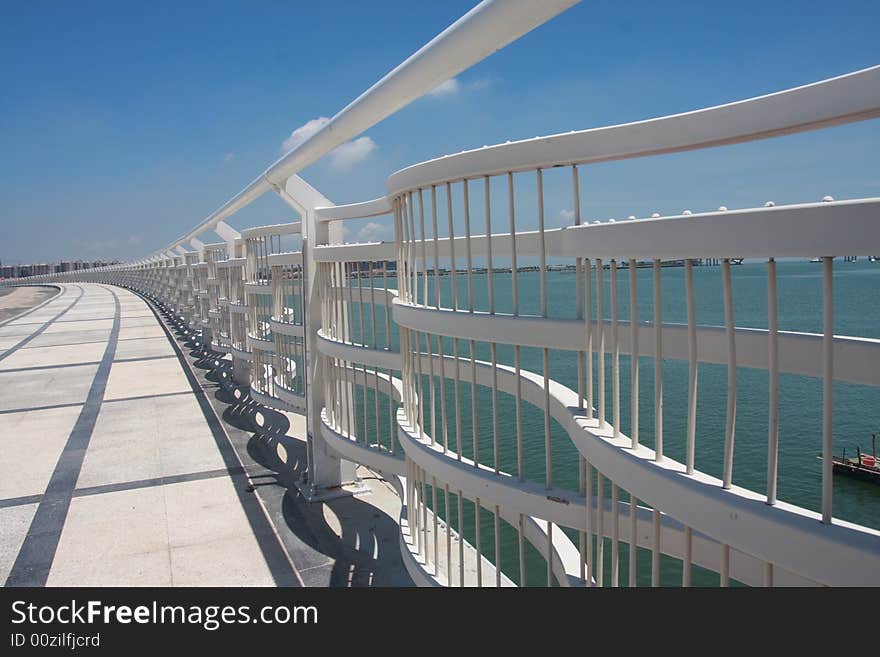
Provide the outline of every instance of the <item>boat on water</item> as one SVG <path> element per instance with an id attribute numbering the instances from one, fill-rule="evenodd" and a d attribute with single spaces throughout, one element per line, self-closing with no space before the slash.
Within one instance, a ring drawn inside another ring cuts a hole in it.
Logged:
<path id="1" fill-rule="evenodd" d="M 862 453 L 860 447 L 857 446 L 857 453 L 855 458 L 851 457 L 847 458 L 845 447 L 841 457 L 832 457 L 833 470 L 834 474 L 838 474 L 875 483 L 880 484 L 880 460 L 878 460 L 876 453 L 876 434 L 872 434 L 872 453 L 868 454 Z"/>

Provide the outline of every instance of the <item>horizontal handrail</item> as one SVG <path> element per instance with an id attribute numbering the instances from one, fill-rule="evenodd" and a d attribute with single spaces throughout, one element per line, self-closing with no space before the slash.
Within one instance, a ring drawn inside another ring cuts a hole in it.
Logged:
<path id="1" fill-rule="evenodd" d="M 320 129 L 273 164 L 246 187 L 191 230 L 162 251 L 172 248 L 212 228 L 222 220 L 237 212 L 340 145 L 361 133 L 449 79 L 572 6 L 580 0 L 484 0 L 408 58 L 339 112 Z"/>
<path id="2" fill-rule="evenodd" d="M 641 157 L 739 143 L 822 128 L 880 116 L 880 65 L 787 90 L 718 106 L 641 121 L 498 144 L 430 160 L 404 168 L 389 177 L 387 185 L 388 196 L 449 181 L 578 163 L 593 163 Z"/>

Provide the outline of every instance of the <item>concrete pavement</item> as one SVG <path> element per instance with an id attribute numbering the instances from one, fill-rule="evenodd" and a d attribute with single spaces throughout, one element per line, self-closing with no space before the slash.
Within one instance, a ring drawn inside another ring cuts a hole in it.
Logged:
<path id="1" fill-rule="evenodd" d="M 343 530 L 358 537 L 351 547 L 331 533 L 335 528 L 322 523 L 326 509 L 305 505 L 288 484 L 295 467 L 266 460 L 257 447 L 267 441 L 247 428 L 221 423 L 239 401 L 226 399 L 221 384 L 210 382 L 210 371 L 197 374 L 184 357 L 184 349 L 143 299 L 125 289 L 96 284 L 68 284 L 52 301 L 0 327 L 0 579 L 8 586 L 80 585 L 157 586 L 320 585 L 405 584 L 396 549 L 396 522 L 376 522 L 383 511 L 353 500 L 336 502 L 337 510 L 359 505 L 373 510 L 359 521 L 351 520 Z M 285 435 L 286 459 L 292 459 L 299 442 Z"/>

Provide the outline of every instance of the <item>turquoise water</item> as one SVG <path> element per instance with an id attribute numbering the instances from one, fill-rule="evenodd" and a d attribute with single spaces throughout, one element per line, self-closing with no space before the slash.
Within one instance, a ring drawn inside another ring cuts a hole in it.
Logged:
<path id="1" fill-rule="evenodd" d="M 822 380 L 784 374 L 780 376 L 779 498 L 818 512 L 821 499 L 821 460 Z M 759 492 L 766 490 L 768 399 L 767 372 L 742 368 L 737 371 L 738 394 L 734 462 L 734 483 Z M 880 264 L 839 262 L 835 262 L 835 334 L 880 338 Z M 822 273 L 820 264 L 782 261 L 778 265 L 779 329 L 820 333 L 822 318 Z M 699 365 L 696 468 L 720 478 L 726 411 L 726 366 Z M 834 453 L 855 454 L 857 445 L 869 452 L 872 432 L 880 433 L 880 389 L 840 383 L 834 385 Z M 664 452 L 673 459 L 684 461 L 686 418 L 687 362 L 666 360 L 664 364 Z M 732 267 L 736 325 L 763 328 L 767 327 L 766 263 Z M 880 486 L 837 477 L 834 484 L 834 516 L 880 529 Z M 720 267 L 700 267 L 693 269 L 698 324 L 723 326 L 724 316 Z M 540 410 L 523 403 L 524 468 L 527 479 L 545 482 L 544 417 Z M 578 455 L 564 431 L 553 422 L 551 444 L 554 486 L 579 490 Z M 576 318 L 576 277 L 574 272 L 548 272 L 546 282 L 548 313 L 551 317 Z M 498 393 L 499 468 L 516 473 L 514 398 Z M 686 323 L 683 268 L 663 268 L 663 321 Z M 640 359 L 640 442 L 653 447 L 653 360 Z M 493 420 L 491 390 L 478 387 L 476 399 L 480 462 L 493 464 Z M 469 458 L 474 451 L 469 367 L 461 368 L 461 449 Z M 577 390 L 577 363 L 573 352 L 549 351 L 549 377 Z M 518 273 L 520 314 L 540 313 L 540 281 L 538 273 Z M 652 270 L 640 268 L 637 272 L 639 316 L 643 321 L 652 317 Z M 516 535 L 512 528 L 502 528 L 502 560 L 505 572 L 517 580 L 518 564 Z M 621 356 L 621 431 L 630 432 L 630 358 Z M 493 275 L 497 312 L 511 312 L 511 273 Z M 620 319 L 629 319 L 629 271 L 621 270 L 618 275 L 618 311 Z M 479 311 L 488 309 L 488 276 L 473 276 L 473 304 Z M 454 383 L 446 381 L 447 415 L 450 446 L 460 443 L 455 431 Z M 528 549 L 528 583 L 545 583 L 541 556 Z M 542 372 L 542 351 L 523 347 L 521 367 L 534 372 Z M 484 511 L 481 518 L 484 549 L 494 554 L 492 515 Z M 670 559 L 662 566 L 664 584 L 680 581 L 680 567 Z M 474 507 L 465 502 L 464 536 L 474 539 Z M 456 279 L 460 308 L 468 308 L 467 279 L 460 274 Z M 611 420 L 611 357 L 606 357 L 607 417 Z M 513 348 L 498 344 L 497 361 L 513 365 Z M 606 319 L 610 314 L 611 275 L 606 269 L 604 277 Z M 377 316 L 377 343 L 384 346 L 384 310 L 380 305 Z M 451 301 L 451 276 L 439 278 L 445 306 Z M 372 394 L 368 389 L 367 415 L 371 435 L 375 435 Z M 477 343 L 474 354 L 483 361 L 491 358 L 488 344 Z M 359 304 L 353 304 L 352 330 L 360 339 Z M 372 340 L 368 303 L 364 304 L 366 343 Z M 459 340 L 460 355 L 469 356 L 469 342 Z M 698 583 L 717 583 L 717 576 L 696 577 Z M 650 572 L 639 565 L 639 580 L 650 579 Z M 456 500 L 451 507 L 452 525 L 457 526 Z M 444 340 L 445 353 L 452 354 L 453 340 Z M 423 377 L 424 395 L 429 395 L 428 376 Z M 442 420 L 438 407 L 436 420 L 439 437 Z M 398 346 L 397 332 L 392 330 L 392 346 Z M 433 299 L 433 281 L 429 281 L 429 298 Z M 620 561 L 626 569 L 625 547 Z M 435 398 L 439 408 L 439 379 Z M 640 556 L 640 564 L 651 560 Z"/>

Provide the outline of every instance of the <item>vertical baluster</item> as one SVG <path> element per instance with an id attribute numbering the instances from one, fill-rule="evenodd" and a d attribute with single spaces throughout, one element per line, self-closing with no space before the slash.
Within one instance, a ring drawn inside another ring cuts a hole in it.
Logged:
<path id="1" fill-rule="evenodd" d="M 456 452 L 457 460 L 461 461 L 462 451 L 462 426 L 461 411 L 460 388 L 460 369 L 459 346 L 459 338 L 453 337 L 453 356 L 455 363 L 454 394 L 454 403 L 456 434 Z"/>
<path id="2" fill-rule="evenodd" d="M 619 354 L 618 315 L 617 261 L 613 258 L 610 263 L 611 273 L 611 322 L 612 344 L 612 361 L 613 429 L 615 438 L 620 438 L 620 377 Z"/>
<path id="3" fill-rule="evenodd" d="M 723 473 L 723 487 L 728 490 L 732 483 L 732 475 L 734 455 L 735 427 L 737 391 L 737 366 L 731 272 L 729 257 L 722 260 L 722 272 L 724 292 L 725 320 L 728 353 L 727 402 Z"/>
<path id="4" fill-rule="evenodd" d="M 427 566 L 429 556 L 428 539 L 428 521 L 427 516 L 428 512 L 427 495 L 426 491 L 427 487 L 427 474 L 425 468 L 419 468 L 420 482 L 421 516 L 422 544 L 424 548 L 425 562 Z"/>
<path id="5" fill-rule="evenodd" d="M 544 210 L 543 187 L 543 173 L 540 167 L 537 171 L 537 190 L 538 212 L 539 254 L 540 296 L 540 311 L 542 317 L 547 317 L 546 264 L 545 233 Z"/>
<path id="6" fill-rule="evenodd" d="M 464 587 L 465 578 L 464 555 L 463 515 L 463 501 L 462 492 L 460 489 L 457 494 L 458 506 L 458 532 L 459 554 L 459 586 Z"/>
<path id="7" fill-rule="evenodd" d="M 654 411 L 655 461 L 663 461 L 664 452 L 663 445 L 663 354 L 662 331 L 662 284 L 661 263 L 659 259 L 654 259 L 652 264 L 653 272 L 653 330 L 655 347 L 654 354 Z"/>
<path id="8" fill-rule="evenodd" d="M 478 392 L 476 380 L 476 362 L 475 358 L 476 344 L 474 340 L 469 340 L 469 349 L 471 368 L 471 411 L 472 433 L 472 439 L 473 461 L 474 467 L 478 467 L 480 463 L 479 434 L 478 411 Z"/>
<path id="9" fill-rule="evenodd" d="M 497 360 L 497 352 L 496 343 L 492 342 L 490 345 L 492 372 L 492 420 L 493 442 L 493 465 L 495 473 L 498 474 L 500 466 L 500 454 L 498 404 L 498 383 Z"/>
<path id="10" fill-rule="evenodd" d="M 683 564 L 682 587 L 690 587 L 692 580 L 692 548 L 693 544 L 692 537 L 692 530 L 690 526 L 685 526 L 684 536 L 685 550 L 685 554 Z"/>
<path id="11" fill-rule="evenodd" d="M 585 320 L 586 348 L 585 353 L 586 361 L 585 365 L 586 409 L 587 419 L 593 419 L 593 330 L 592 287 L 592 261 L 588 258 L 585 262 Z"/>
<path id="12" fill-rule="evenodd" d="M 452 299 L 452 308 L 458 311 L 458 297 L 456 281 L 455 239 L 454 237 L 453 213 L 451 183 L 446 182 L 447 208 L 447 213 L 449 237 L 450 259 L 450 284 Z"/>
<path id="13" fill-rule="evenodd" d="M 415 229 L 415 207 L 412 192 L 409 192 L 409 210 L 408 214 L 409 226 L 409 236 L 408 249 L 410 268 L 412 279 L 411 302 L 419 304 L 419 293 L 418 270 L 416 244 L 417 239 Z"/>
<path id="14" fill-rule="evenodd" d="M 392 455 L 396 454 L 396 443 L 397 445 L 396 434 L 397 428 L 394 410 L 394 405 L 392 380 L 392 370 L 387 368 L 386 372 L 388 379 L 389 390 L 388 399 L 388 406 L 389 410 L 388 414 L 389 428 L 389 434 L 391 445 L 391 451 Z"/>
<path id="15" fill-rule="evenodd" d="M 524 470 L 524 452 L 522 422 L 522 406 L 521 402 L 522 396 L 521 371 L 521 349 L 519 345 L 514 345 L 515 374 L 515 409 L 516 425 L 517 465 L 518 477 L 520 481 L 525 481 Z"/>
<path id="16" fill-rule="evenodd" d="M 358 262 L 356 271 L 358 282 L 359 308 L 361 331 L 360 341 L 363 346 L 367 346 L 365 323 L 365 318 L 363 290 L 363 276 L 360 262 Z M 368 446 L 370 443 L 368 429 L 368 398 L 367 391 L 368 387 L 367 374 L 367 366 L 361 365 L 363 380 L 362 398 L 363 402 L 362 414 L 363 412 L 364 442 Z"/>
<path id="17" fill-rule="evenodd" d="M 593 511 L 594 505 L 593 478 L 592 474 L 593 468 L 589 461 L 585 461 L 585 486 L 586 502 L 585 506 L 586 512 L 585 524 L 586 544 L 586 568 L 585 577 L 587 586 L 592 586 L 594 576 L 595 572 L 593 558 L 593 540 L 594 534 Z"/>
<path id="18" fill-rule="evenodd" d="M 420 239 L 423 280 L 423 296 L 422 301 L 425 306 L 429 305 L 428 280 L 428 262 L 426 252 L 426 242 L 425 219 L 423 191 L 420 187 L 418 191 L 419 205 L 420 235 Z"/>
<path id="19" fill-rule="evenodd" d="M 577 319 L 584 319 L 583 281 L 582 277 L 583 263 L 583 257 L 577 256 L 576 263 L 576 315 Z M 581 225 L 579 186 L 579 181 L 577 165 L 572 165 L 572 180 L 574 223 L 575 227 Z M 578 351 L 577 358 L 578 409 L 583 409 L 585 397 L 584 390 L 584 359 L 585 355 L 583 351 Z"/>
<path id="20" fill-rule="evenodd" d="M 419 435 L 421 439 L 425 439 L 424 428 L 425 424 L 424 415 L 425 408 L 423 392 L 424 381 L 423 378 L 423 371 L 421 353 L 421 332 L 415 331 L 415 344 L 416 346 L 415 357 L 417 365 L 415 373 L 417 376 L 417 399 L 419 430 Z M 433 436 L 430 443 L 433 444 Z"/>
<path id="21" fill-rule="evenodd" d="M 524 518 L 523 514 L 519 514 L 518 521 L 518 544 L 519 566 L 519 578 L 520 586 L 523 587 L 527 586 L 524 538 Z"/>
<path id="22" fill-rule="evenodd" d="M 439 578 L 440 572 L 439 568 L 438 527 L 438 513 L 437 490 L 437 482 L 436 477 L 432 477 L 431 489 L 432 497 L 432 509 L 433 531 L 433 549 L 434 575 Z"/>
<path id="23" fill-rule="evenodd" d="M 484 188 L 485 204 L 484 208 L 486 231 L 487 272 L 488 299 L 489 305 L 489 312 L 494 314 L 495 310 L 494 275 L 493 266 L 491 213 L 490 190 L 490 180 L 489 176 L 484 176 Z"/>
<path id="24" fill-rule="evenodd" d="M 822 257 L 823 267 L 823 429 L 822 452 L 822 523 L 831 524 L 832 520 L 833 485 L 833 470 L 832 466 L 833 450 L 833 376 L 834 303 L 833 293 L 833 257 Z"/>
<path id="25" fill-rule="evenodd" d="M 653 512 L 653 526 L 652 555 L 652 586 L 657 588 L 660 584 L 660 559 L 661 551 L 660 540 L 661 534 L 660 511 L 654 507 Z"/>
<path id="26" fill-rule="evenodd" d="M 515 204 L 513 182 L 513 174 L 509 172 L 508 179 L 509 226 L 511 243 L 511 268 L 512 312 L 514 316 L 518 315 L 518 273 L 516 241 Z"/>
<path id="27" fill-rule="evenodd" d="M 779 388 L 778 375 L 778 339 L 776 262 L 774 258 L 770 258 L 768 262 L 768 359 L 769 381 L 768 436 L 767 484 L 767 503 L 773 506 L 776 502 L 777 482 L 778 432 L 779 423 L 778 412 L 778 394 Z"/>
<path id="28" fill-rule="evenodd" d="M 604 310 L 604 272 L 602 259 L 596 259 L 596 268 L 597 280 L 596 284 L 597 292 L 597 319 L 598 341 L 597 365 L 598 373 L 598 411 L 599 427 L 604 429 L 606 423 L 605 406 L 605 333 Z"/>
<path id="29" fill-rule="evenodd" d="M 636 449 L 639 445 L 639 336 L 637 270 L 636 259 L 629 259 L 630 315 L 631 341 L 631 448 Z"/>
<path id="30" fill-rule="evenodd" d="M 464 221 L 466 260 L 467 275 L 466 276 L 467 288 L 468 308 L 469 312 L 474 313 L 473 275 L 472 252 L 470 218 L 469 195 L 469 181 L 465 178 L 462 183 L 463 187 L 464 207 Z"/>
<path id="31" fill-rule="evenodd" d="M 478 496 L 475 500 L 475 541 L 476 559 L 477 563 L 476 565 L 477 587 L 482 587 L 482 563 L 481 540 L 481 506 L 480 499 Z"/>
<path id="32" fill-rule="evenodd" d="M 605 535 L 604 528 L 605 513 L 604 496 L 604 477 L 602 473 L 597 470 L 597 531 L 596 560 L 596 570 L 595 574 L 598 587 L 604 586 L 604 539 Z"/>
<path id="33" fill-rule="evenodd" d="M 372 348 L 376 350 L 377 344 L 376 317 L 375 308 L 375 295 L 374 272 L 374 261 L 369 261 L 369 277 L 370 299 L 371 340 L 370 343 Z"/>
<path id="34" fill-rule="evenodd" d="M 433 244 L 434 274 L 434 285 L 435 307 L 439 309 L 441 302 L 439 272 L 439 246 L 436 185 L 431 185 L 432 214 Z"/>
<path id="35" fill-rule="evenodd" d="M 612 524 L 611 567 L 611 587 L 619 587 L 619 494 L 619 489 L 617 484 L 612 482 Z"/>
<path id="36" fill-rule="evenodd" d="M 552 489 L 553 482 L 551 431 L 550 413 L 549 406 L 550 401 L 549 386 L 550 379 L 549 366 L 549 350 L 545 347 L 542 351 L 543 368 L 543 402 L 544 424 L 545 454 L 545 480 L 547 490 Z"/>
<path id="37" fill-rule="evenodd" d="M 429 384 L 430 404 L 431 432 L 430 440 L 432 445 L 437 441 L 436 425 L 436 409 L 435 405 L 436 401 L 435 390 L 434 356 L 433 351 L 431 333 L 425 333 L 426 347 L 427 347 L 426 356 L 428 360 L 429 370 Z"/>
<path id="38" fill-rule="evenodd" d="M 448 427 L 448 423 L 446 399 L 446 385 L 445 358 L 443 342 L 444 340 L 443 336 L 437 335 L 438 352 L 440 363 L 440 393 L 441 415 L 441 422 L 444 454 L 448 454 L 449 450 Z"/>
<path id="39" fill-rule="evenodd" d="M 637 581 L 638 538 L 638 500 L 634 495 L 630 495 L 630 509 L 629 513 L 630 525 L 630 539 L 629 550 L 628 573 L 628 583 L 630 587 L 637 587 Z"/>
<path id="40" fill-rule="evenodd" d="M 500 588 L 502 584 L 501 575 L 502 577 L 501 560 L 501 538 L 500 534 L 501 530 L 500 519 L 500 509 L 498 505 L 495 505 L 494 514 L 494 530 L 495 556 L 495 585 Z"/>
<path id="41" fill-rule="evenodd" d="M 387 261 L 383 260 L 382 267 L 383 284 L 384 292 L 385 322 L 385 333 L 386 343 L 385 348 L 390 351 L 391 347 L 390 309 L 387 279 Z M 400 285 L 400 276 L 398 276 L 398 288 Z"/>
<path id="42" fill-rule="evenodd" d="M 694 474 L 695 441 L 697 404 L 697 348 L 695 310 L 692 261 L 686 258 L 685 263 L 686 296 L 688 329 L 689 377 L 688 396 L 688 412 L 686 446 L 686 468 L 687 474 Z"/>
<path id="43" fill-rule="evenodd" d="M 586 535 L 585 531 L 578 530 L 578 538 L 579 566 L 580 570 L 579 575 L 581 579 L 586 581 L 586 555 L 585 551 L 586 547 Z M 579 487 L 579 494 L 586 496 L 586 460 L 583 456 L 579 454 L 578 461 Z"/>
<path id="44" fill-rule="evenodd" d="M 452 586 L 451 537 L 451 513 L 449 495 L 449 487 L 448 483 L 444 485 L 444 500 L 445 522 L 446 554 L 447 585 Z"/>

